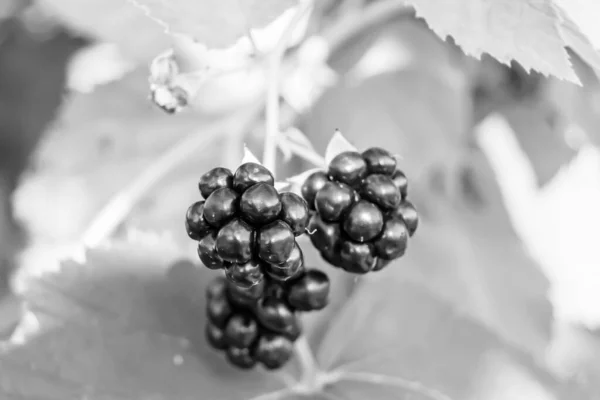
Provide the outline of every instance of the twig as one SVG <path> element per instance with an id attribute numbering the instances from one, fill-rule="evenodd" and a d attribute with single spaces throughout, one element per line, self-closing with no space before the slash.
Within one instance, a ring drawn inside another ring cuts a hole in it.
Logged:
<path id="1" fill-rule="evenodd" d="M 305 15 L 312 7 L 312 1 L 308 0 L 304 0 L 299 6 L 300 7 L 290 22 L 269 58 L 269 75 L 266 99 L 265 120 L 266 127 L 263 158 L 263 164 L 273 173 L 275 173 L 277 143 L 276 143 L 280 128 L 279 114 L 280 98 L 279 87 L 280 89 L 280 75 L 282 62 L 295 28 Z"/>
<path id="2" fill-rule="evenodd" d="M 147 193 L 173 169 L 187 160 L 202 148 L 209 144 L 214 138 L 223 133 L 236 129 L 244 128 L 251 121 L 255 118 L 256 110 L 252 109 L 237 113 L 224 120 L 218 121 L 214 125 L 204 128 L 200 134 L 195 132 L 182 139 L 164 153 L 147 169 L 140 175 L 127 187 L 116 194 L 97 215 L 82 236 L 82 243 L 86 249 L 95 247 L 112 234 L 143 196 Z"/>
<path id="3" fill-rule="evenodd" d="M 408 380 L 400 377 L 384 375 L 376 373 L 361 372 L 332 371 L 327 379 L 328 384 L 345 380 L 348 381 L 361 382 L 379 385 L 386 385 L 399 388 L 426 396 L 433 400 L 452 400 L 452 398 L 445 394 L 435 389 L 430 388 L 420 382 Z"/>

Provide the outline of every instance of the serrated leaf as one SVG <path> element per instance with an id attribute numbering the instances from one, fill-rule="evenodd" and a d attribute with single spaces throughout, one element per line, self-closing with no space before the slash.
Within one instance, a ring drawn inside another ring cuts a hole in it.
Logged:
<path id="1" fill-rule="evenodd" d="M 106 251 L 95 251 L 88 255 L 88 265 L 66 263 L 59 273 L 32 279 L 25 293 L 29 306 L 41 321 L 41 331 L 25 345 L 5 348 L 0 355 L 0 391 L 9 398 L 30 399 L 59 399 L 87 397 L 91 400 L 117 400 L 139 398 L 174 400 L 196 398 L 200 392 L 207 398 L 240 399 L 275 390 L 282 386 L 278 374 L 267 374 L 261 371 L 241 372 L 228 366 L 221 355 L 209 349 L 203 335 L 204 308 L 204 287 L 214 273 L 185 260 L 168 266 L 174 255 L 156 247 L 138 245 L 114 245 Z"/>
<path id="2" fill-rule="evenodd" d="M 443 39 L 451 35 L 466 54 L 479 58 L 485 52 L 507 65 L 514 59 L 528 70 L 533 69 L 542 73 L 578 83 L 578 79 L 571 67 L 565 47 L 569 44 L 563 38 L 562 29 L 571 32 L 568 26 L 562 24 L 562 17 L 553 0 L 532 0 L 513 2 L 491 2 L 480 0 L 463 1 L 459 0 L 440 2 L 429 0 L 408 0 L 407 2 L 415 7 L 418 16 L 423 17 L 431 28 Z M 588 41 L 584 48 L 594 50 Z"/>
<path id="3" fill-rule="evenodd" d="M 247 146 L 244 146 L 244 154 L 242 160 L 240 164 L 250 163 L 254 163 L 262 165 L 261 161 L 255 156 Z"/>
<path id="4" fill-rule="evenodd" d="M 341 131 L 336 129 L 336 130 L 331 139 L 328 143 L 325 152 L 325 159 L 327 165 L 339 154 L 346 151 L 357 151 L 356 147 L 347 140 L 341 132 Z"/>
<path id="5" fill-rule="evenodd" d="M 128 0 L 133 4 L 141 9 L 151 18 L 158 22 L 170 33 L 183 34 L 189 36 L 210 47 L 224 47 L 233 43 L 241 37 L 246 35 L 249 29 L 263 27 L 278 17 L 286 10 L 295 4 L 297 0 L 269 0 L 265 1 L 247 0 L 205 0 L 201 3 L 189 0 L 173 0 L 168 3 L 156 0 Z"/>

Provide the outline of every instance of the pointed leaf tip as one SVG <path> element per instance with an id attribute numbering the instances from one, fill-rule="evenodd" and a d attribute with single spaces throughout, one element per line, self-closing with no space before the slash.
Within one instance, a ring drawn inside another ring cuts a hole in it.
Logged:
<path id="1" fill-rule="evenodd" d="M 240 164 L 250 163 L 254 163 L 262 165 L 261 161 L 254 155 L 246 145 L 244 145 L 244 153 L 243 158 Z"/>
<path id="2" fill-rule="evenodd" d="M 357 151 L 356 147 L 349 142 L 342 134 L 337 128 L 334 134 L 328 144 L 325 153 L 325 160 L 328 165 L 332 160 L 335 157 L 339 154 L 346 151 Z"/>

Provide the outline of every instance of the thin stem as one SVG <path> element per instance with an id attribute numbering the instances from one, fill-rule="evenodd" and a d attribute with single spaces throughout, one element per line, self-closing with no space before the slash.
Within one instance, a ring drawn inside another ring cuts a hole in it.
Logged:
<path id="1" fill-rule="evenodd" d="M 224 120 L 216 122 L 213 126 L 205 127 L 201 132 L 192 134 L 182 139 L 164 153 L 147 169 L 140 175 L 127 187 L 116 194 L 97 215 L 82 236 L 82 243 L 85 248 L 94 248 L 113 233 L 143 196 L 147 193 L 173 169 L 187 160 L 202 148 L 206 146 L 219 135 L 230 130 L 245 126 L 248 121 L 253 119 L 255 115 L 254 110 L 244 110 L 244 112 L 236 114 Z M 240 123 L 241 118 L 246 122 Z"/>
<path id="2" fill-rule="evenodd" d="M 304 0 L 299 6 L 299 8 L 277 44 L 273 52 L 269 57 L 269 76 L 267 89 L 265 114 L 266 128 L 264 145 L 263 162 L 264 166 L 274 174 L 276 161 L 277 138 L 280 128 L 280 76 L 283 59 L 295 28 L 305 15 L 312 7 L 312 1 L 308 0 Z"/>

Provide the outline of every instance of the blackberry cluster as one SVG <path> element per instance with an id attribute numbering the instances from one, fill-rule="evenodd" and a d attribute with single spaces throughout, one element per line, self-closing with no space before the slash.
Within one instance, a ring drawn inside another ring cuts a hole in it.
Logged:
<path id="1" fill-rule="evenodd" d="M 319 171 L 312 174 L 307 178 L 302 187 L 302 194 L 312 212 L 308 225 L 311 241 L 327 262 L 351 273 L 362 274 L 383 269 L 391 261 L 404 255 L 409 237 L 415 233 L 419 220 L 418 214 L 412 203 L 407 200 L 408 181 L 404 173 L 397 168 L 396 159 L 388 152 L 380 148 L 370 148 L 362 153 L 349 151 L 339 154 L 330 162 L 327 172 Z"/>
<path id="2" fill-rule="evenodd" d="M 209 284 L 206 291 L 208 319 L 205 332 L 207 341 L 213 348 L 225 352 L 228 362 L 241 369 L 250 369 L 260 362 L 266 369 L 273 370 L 283 367 L 292 357 L 294 343 L 301 334 L 302 327 L 296 311 L 310 311 L 319 310 L 327 306 L 330 284 L 326 274 L 316 269 L 307 269 L 290 281 L 283 282 L 268 278 L 251 287 L 238 286 L 222 276 L 215 279 Z"/>
<path id="3" fill-rule="evenodd" d="M 249 162 L 242 165 L 233 173 L 227 168 L 214 168 L 203 175 L 199 182 L 199 190 L 205 200 L 192 204 L 186 212 L 186 229 L 189 236 L 198 242 L 198 255 L 203 264 L 210 269 L 224 269 L 229 280 L 240 287 L 251 287 L 259 284 L 265 279 L 265 275 L 277 281 L 286 281 L 302 273 L 304 261 L 301 249 L 294 239 L 305 232 L 309 216 L 307 204 L 301 197 L 293 193 L 278 193 L 274 186 L 274 177 L 263 165 Z"/>

